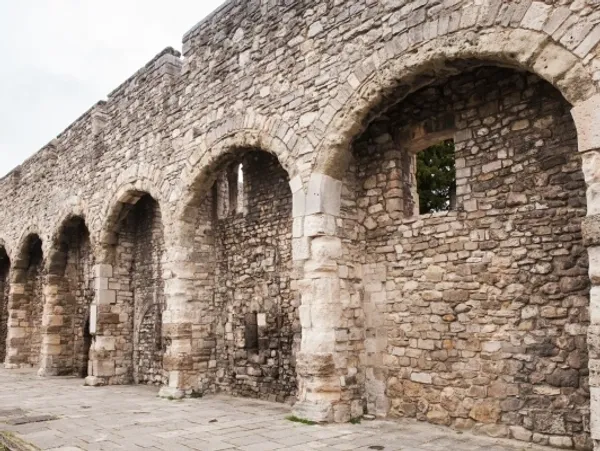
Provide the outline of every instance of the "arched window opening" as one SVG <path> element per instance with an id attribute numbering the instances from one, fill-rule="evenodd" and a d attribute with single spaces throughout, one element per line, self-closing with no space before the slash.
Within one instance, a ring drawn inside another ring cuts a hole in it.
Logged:
<path id="1" fill-rule="evenodd" d="M 236 192 L 237 190 L 236 201 L 236 210 L 237 214 L 245 214 L 245 196 L 244 173 L 244 168 L 243 164 L 239 164 L 236 171 L 237 179 Z"/>

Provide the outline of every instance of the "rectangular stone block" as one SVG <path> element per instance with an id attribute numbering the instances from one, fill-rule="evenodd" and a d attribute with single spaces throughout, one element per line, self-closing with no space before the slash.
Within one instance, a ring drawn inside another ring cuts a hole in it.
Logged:
<path id="1" fill-rule="evenodd" d="M 101 305 L 106 304 L 114 304 L 116 301 L 116 293 L 114 290 L 100 289 L 102 290 L 97 290 L 97 303 Z"/>
<path id="2" fill-rule="evenodd" d="M 600 149 L 600 94 L 597 94 L 592 97 L 576 105 L 571 111 L 578 133 L 578 143 L 579 151 L 583 152 L 594 149 Z"/>
<path id="3" fill-rule="evenodd" d="M 104 264 L 97 264 L 95 267 L 95 276 L 98 277 L 104 277 L 109 278 L 113 276 L 113 270 L 112 265 Z"/>

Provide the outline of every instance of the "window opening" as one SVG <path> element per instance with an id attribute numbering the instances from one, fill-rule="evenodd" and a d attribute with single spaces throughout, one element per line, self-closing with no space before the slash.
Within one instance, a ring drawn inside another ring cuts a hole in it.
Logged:
<path id="1" fill-rule="evenodd" d="M 429 147 L 417 154 L 417 171 L 416 175 L 420 214 L 424 214 L 443 211 L 450 211 L 456 209 L 456 180 L 455 157 L 455 145 L 454 140 L 449 139 Z"/>
<path id="2" fill-rule="evenodd" d="M 258 350 L 258 329 L 257 312 L 245 314 L 245 349 L 252 350 Z"/>
<path id="3" fill-rule="evenodd" d="M 238 214 L 244 214 L 244 201 L 245 203 L 244 194 L 244 177 L 243 164 L 240 164 L 237 169 L 237 199 L 236 210 Z"/>

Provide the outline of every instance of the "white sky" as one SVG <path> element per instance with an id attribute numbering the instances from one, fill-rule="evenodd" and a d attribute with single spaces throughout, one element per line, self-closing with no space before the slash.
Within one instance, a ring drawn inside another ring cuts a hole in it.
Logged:
<path id="1" fill-rule="evenodd" d="M 108 0 L 96 1 L 84 0 L 0 0 L 0 176 L 4 175 L 50 141 L 89 108 L 124 81 L 164 48 L 170 46 L 180 50 L 183 34 L 220 5 L 224 0 Z"/>

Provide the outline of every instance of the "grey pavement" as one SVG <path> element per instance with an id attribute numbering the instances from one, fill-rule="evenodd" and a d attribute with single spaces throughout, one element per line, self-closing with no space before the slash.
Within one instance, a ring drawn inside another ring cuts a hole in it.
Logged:
<path id="1" fill-rule="evenodd" d="M 314 450 L 453 451 L 499 451 L 550 450 L 527 443 L 481 437 L 411 420 L 391 421 L 364 421 L 360 424 L 342 424 L 322 426 L 312 426 L 291 422 L 285 418 L 290 414 L 289 406 L 249 399 L 236 398 L 222 395 L 176 401 L 157 398 L 157 387 L 138 386 L 84 387 L 80 378 L 38 378 L 34 372 L 26 370 L 7 370 L 0 368 L 0 430 L 13 432 L 23 439 L 45 450 L 59 451 L 102 450 L 188 451 L 192 450 L 211 451 L 239 450 L 248 451 L 289 450 L 297 451 Z M 39 421 L 29 423 L 30 418 Z"/>

